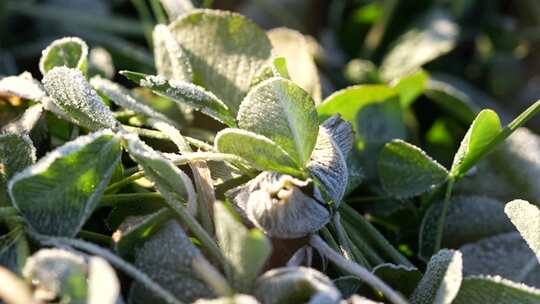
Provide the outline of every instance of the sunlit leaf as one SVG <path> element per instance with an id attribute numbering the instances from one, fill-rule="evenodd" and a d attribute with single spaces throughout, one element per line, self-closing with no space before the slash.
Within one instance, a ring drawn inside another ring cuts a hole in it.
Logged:
<path id="1" fill-rule="evenodd" d="M 8 185 L 10 197 L 14 205 L 21 213 L 31 228 L 38 233 L 71 237 L 76 235 L 99 202 L 100 198 L 114 171 L 120 159 L 121 150 L 119 138 L 110 131 L 106 130 L 80 137 L 54 150 L 41 159 L 35 164 L 18 173 L 10 180 Z"/>
<path id="2" fill-rule="evenodd" d="M 296 162 L 300 166 L 304 166 L 309 159 L 316 143 L 318 132 L 318 121 L 317 114 L 313 100 L 305 91 L 290 81 L 283 78 L 272 78 L 261 83 L 252 89 L 242 102 L 238 115 L 238 123 L 240 128 L 265 136 L 273 141 L 286 151 Z"/>
<path id="3" fill-rule="evenodd" d="M 88 60 L 88 46 L 84 41 L 76 37 L 68 37 L 56 40 L 49 45 L 43 52 L 39 64 L 40 70 L 43 76 L 44 76 L 55 67 L 64 67 L 77 69 L 86 75 Z"/>

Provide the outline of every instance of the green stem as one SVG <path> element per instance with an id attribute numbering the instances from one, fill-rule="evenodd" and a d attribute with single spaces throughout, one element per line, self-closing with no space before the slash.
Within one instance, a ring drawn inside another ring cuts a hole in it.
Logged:
<path id="1" fill-rule="evenodd" d="M 352 208 L 343 202 L 340 209 L 343 211 L 343 216 L 350 218 L 359 229 L 361 229 L 366 232 L 369 236 L 381 250 L 391 258 L 395 263 L 400 264 L 411 267 L 414 266 L 411 262 L 392 246 L 380 232 L 367 221 L 364 217 L 359 214 Z"/>
<path id="2" fill-rule="evenodd" d="M 103 245 L 108 245 L 112 244 L 112 238 L 109 236 L 94 232 L 85 230 L 81 230 L 78 235 L 80 237 L 83 239 L 96 243 L 105 244 Z"/>
<path id="3" fill-rule="evenodd" d="M 330 247 L 317 235 L 313 235 L 310 239 L 310 245 L 319 251 L 323 255 L 344 271 L 345 271 L 357 277 L 375 289 L 381 291 L 387 299 L 396 304 L 408 304 L 408 302 L 397 292 L 390 287 L 380 279 L 365 268 L 357 264 L 346 259 Z"/>
<path id="4" fill-rule="evenodd" d="M 344 257 L 352 261 L 359 263 L 365 267 L 370 268 L 370 266 L 368 262 L 364 256 L 353 243 L 350 239 L 341 222 L 341 218 L 338 212 L 334 215 L 333 226 L 336 232 L 338 237 Z"/>
<path id="5" fill-rule="evenodd" d="M 366 241 L 355 231 L 354 227 L 345 221 L 344 222 L 344 226 L 346 231 L 354 243 L 362 252 L 366 257 L 372 265 L 376 265 L 383 264 L 384 261 Z"/>
<path id="6" fill-rule="evenodd" d="M 395 10 L 399 3 L 399 0 L 384 0 L 382 7 L 382 14 L 371 28 L 366 37 L 363 44 L 363 48 L 361 53 L 364 58 L 371 58 L 374 52 L 379 46 L 384 36 L 387 27 Z"/>
<path id="7" fill-rule="evenodd" d="M 117 182 L 110 185 L 106 188 L 105 193 L 110 193 L 120 189 L 125 186 L 145 176 L 143 171 L 139 171 L 135 173 L 128 176 Z"/>
<path id="8" fill-rule="evenodd" d="M 130 126 L 126 125 L 122 125 L 123 128 L 130 132 L 132 132 L 144 137 L 162 140 L 171 141 L 170 137 L 162 132 L 155 130 L 148 129 Z M 212 151 L 214 150 L 213 146 L 203 141 L 187 136 L 183 136 L 187 142 L 196 147 L 208 151 Z"/>
<path id="9" fill-rule="evenodd" d="M 152 48 L 153 44 L 152 31 L 153 31 L 154 23 L 152 16 L 144 0 L 130 0 L 137 11 L 141 20 L 144 30 L 145 37 L 147 41 L 149 47 Z"/>
<path id="10" fill-rule="evenodd" d="M 156 17 L 157 22 L 161 24 L 167 24 L 168 22 L 167 16 L 165 14 L 163 10 L 159 0 L 150 0 L 150 4 L 155 17 Z"/>
<path id="11" fill-rule="evenodd" d="M 368 196 L 366 197 L 359 197 L 346 199 L 347 203 L 363 203 L 380 201 L 390 199 L 390 197 L 372 196 Z"/>
<path id="12" fill-rule="evenodd" d="M 319 231 L 329 245 L 334 250 L 338 252 L 340 252 L 340 250 L 339 246 L 330 232 L 327 227 L 324 227 Z"/>
<path id="13" fill-rule="evenodd" d="M 171 196 L 166 195 L 165 198 L 170 206 L 180 218 L 185 225 L 190 229 L 193 234 L 216 260 L 220 262 L 224 267 L 229 264 L 220 249 L 217 245 L 215 241 L 190 213 L 183 207 L 184 203 L 176 199 Z"/>
<path id="14" fill-rule="evenodd" d="M 198 256 L 193 259 L 192 265 L 195 271 L 207 284 L 213 288 L 215 292 L 221 296 L 225 297 L 229 297 L 234 295 L 234 290 L 232 289 L 227 281 L 219 271 L 202 256 Z"/>
<path id="15" fill-rule="evenodd" d="M 18 214 L 18 212 L 16 208 L 12 207 L 0 207 L 0 218 L 4 218 L 8 217 L 17 216 Z"/>
<path id="16" fill-rule="evenodd" d="M 436 236 L 435 240 L 434 253 L 438 252 L 441 248 L 442 241 L 444 230 L 445 222 L 449 206 L 450 200 L 451 195 L 455 181 L 455 178 L 450 178 L 448 182 L 443 203 L 441 214 L 438 220 L 437 225 Z"/>
<path id="17" fill-rule="evenodd" d="M 150 192 L 146 193 L 137 193 L 115 194 L 103 195 L 101 202 L 101 206 L 114 206 L 117 204 L 127 202 L 131 202 L 135 200 L 143 201 L 154 200 L 160 200 L 160 201 L 164 200 L 163 196 L 157 192 Z"/>

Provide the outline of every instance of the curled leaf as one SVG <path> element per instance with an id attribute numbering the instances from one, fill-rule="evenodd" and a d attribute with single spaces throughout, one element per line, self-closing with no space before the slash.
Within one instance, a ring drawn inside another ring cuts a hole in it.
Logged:
<path id="1" fill-rule="evenodd" d="M 326 120 L 319 128 L 319 133 L 316 144 L 307 167 L 311 174 L 317 178 L 322 184 L 323 189 L 328 195 L 335 205 L 337 209 L 343 197 L 348 183 L 348 172 L 346 160 L 354 139 L 351 124 L 344 121 L 337 115 Z"/>
<path id="2" fill-rule="evenodd" d="M 318 189 L 312 185 L 310 181 L 302 181 L 291 176 L 272 172 L 263 172 L 246 184 L 229 191 L 227 195 L 231 198 L 242 214 L 248 218 L 253 224 L 271 237 L 286 239 L 299 238 L 315 232 L 328 223 L 330 219 L 330 212 L 324 202 Z"/>

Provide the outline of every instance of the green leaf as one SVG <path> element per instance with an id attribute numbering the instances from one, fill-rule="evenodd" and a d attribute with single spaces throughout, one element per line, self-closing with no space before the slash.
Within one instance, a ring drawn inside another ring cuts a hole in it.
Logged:
<path id="1" fill-rule="evenodd" d="M 91 130 L 114 127 L 117 123 L 111 111 L 106 107 L 101 99 L 86 80 L 81 72 L 78 70 L 65 67 L 55 67 L 47 73 L 43 79 L 43 83 L 46 91 L 52 99 L 52 103 L 59 107 L 62 110 L 73 120 L 80 125 Z"/>
<path id="2" fill-rule="evenodd" d="M 442 244 L 452 248 L 457 247 L 465 243 L 474 241 L 496 234 L 510 231 L 512 228 L 503 211 L 503 205 L 498 201 L 482 196 L 456 196 L 451 198 L 448 204 L 447 219 L 445 219 L 444 226 L 441 237 Z M 444 200 L 439 200 L 431 205 L 425 214 L 420 227 L 419 240 L 419 257 L 424 260 L 427 261 L 436 250 L 436 242 L 438 228 L 441 223 L 444 204 Z"/>
<path id="3" fill-rule="evenodd" d="M 36 151 L 31 140 L 28 135 L 6 134 L 2 134 L 0 137 L 0 205 L 7 206 L 10 199 L 7 196 L 7 186 L 8 180 L 14 176 L 18 172 L 33 164 L 36 160 Z"/>
<path id="4" fill-rule="evenodd" d="M 540 262 L 540 209 L 536 206 L 529 203 L 523 200 L 515 200 L 506 204 L 504 210 L 507 215 L 535 254 Z"/>
<path id="5" fill-rule="evenodd" d="M 399 79 L 392 87 L 399 93 L 401 107 L 405 109 L 409 108 L 416 99 L 423 93 L 426 88 L 429 81 L 429 76 L 427 72 L 420 70 L 421 71 L 406 76 Z"/>
<path id="6" fill-rule="evenodd" d="M 467 133 L 462 141 L 458 150 L 454 158 L 451 171 L 451 175 L 456 176 L 464 175 L 484 154 L 484 152 L 501 132 L 501 126 L 499 118 L 497 114 L 490 110 L 482 110 L 477 116 L 471 125 Z"/>
<path id="7" fill-rule="evenodd" d="M 441 165 L 431 158 L 423 151 L 417 147 L 401 140 L 395 140 L 386 144 L 381 152 L 378 162 L 379 175 L 382 185 L 386 192 L 398 198 L 405 198 L 415 196 L 430 190 L 444 183 L 448 178 L 448 171 Z"/>
<path id="8" fill-rule="evenodd" d="M 162 75 L 168 79 L 175 80 L 179 80 L 189 82 L 193 81 L 193 74 L 191 65 L 187 56 L 181 47 L 174 38 L 168 27 L 159 23 L 154 29 L 153 34 L 154 53 L 156 69 L 159 75 Z"/>
<path id="9" fill-rule="evenodd" d="M 98 204 L 103 193 L 120 159 L 121 154 L 120 139 L 110 131 L 106 130 L 79 137 L 73 141 L 67 143 L 46 155 L 35 164 L 18 173 L 9 181 L 8 188 L 12 202 L 33 230 L 41 234 L 72 237 L 76 235 Z"/>
<path id="10" fill-rule="evenodd" d="M 536 256 L 530 249 L 525 241 L 517 231 L 513 231 L 506 233 L 494 235 L 459 247 L 459 251 L 463 253 L 463 270 L 464 276 L 479 275 L 496 275 L 532 286 L 540 286 L 540 267 Z"/>
<path id="11" fill-rule="evenodd" d="M 110 99 L 114 103 L 119 106 L 144 116 L 166 122 L 171 125 L 177 125 L 163 114 L 153 109 L 135 96 L 125 88 L 109 80 L 98 76 L 91 78 L 90 83 L 96 90 Z"/>
<path id="12" fill-rule="evenodd" d="M 479 303 L 502 304 L 512 303 L 529 304 L 536 304 L 540 302 L 540 290 L 521 284 L 513 282 L 497 276 L 472 276 L 464 279 L 460 290 L 453 303 L 456 304 L 474 304 Z"/>
<path id="13" fill-rule="evenodd" d="M 266 170 L 279 172 L 294 175 L 301 175 L 301 170 L 289 155 L 273 141 L 263 136 L 245 130 L 235 129 L 225 129 L 217 133 L 215 140 L 215 149 L 223 153 L 228 153 L 237 155 L 251 163 L 259 170 Z"/>
<path id="14" fill-rule="evenodd" d="M 43 52 L 39 63 L 39 67 L 42 74 L 44 76 L 55 67 L 60 67 L 64 66 L 68 68 L 72 68 L 80 70 L 85 75 L 87 71 L 88 55 L 88 46 L 84 41 L 76 37 L 67 37 L 56 40 L 49 45 Z"/>
<path id="15" fill-rule="evenodd" d="M 212 10 L 193 10 L 172 23 L 169 28 L 178 43 L 185 51 L 188 56 L 193 69 L 194 82 L 212 92 L 219 98 L 225 102 L 232 115 L 236 116 L 242 99 L 248 92 L 252 79 L 270 58 L 272 47 L 264 31 L 259 28 L 255 23 L 236 13 Z"/>
<path id="16" fill-rule="evenodd" d="M 451 304 L 459 291 L 462 280 L 462 257 L 460 251 L 446 250 L 441 250 L 431 258 L 426 271 L 419 284 L 411 297 L 411 304 Z"/>
<path id="17" fill-rule="evenodd" d="M 456 248 L 466 243 L 473 242 L 489 236 L 512 231 L 513 227 L 504 213 L 504 206 L 500 201 L 484 196 L 479 196 L 472 195 L 470 196 L 453 196 L 450 200 L 447 217 L 444 228 L 442 241 L 443 247 Z M 435 204 L 440 204 L 440 201 Z"/>
<path id="18" fill-rule="evenodd" d="M 218 203 L 214 205 L 214 219 L 216 230 L 216 234 L 219 245 L 232 268 L 232 280 L 235 286 L 239 291 L 247 292 L 251 291 L 255 281 L 270 255 L 272 250 L 271 244 L 268 238 L 260 231 L 256 229 L 248 230 L 232 213 L 225 205 Z"/>
<path id="19" fill-rule="evenodd" d="M 285 150 L 302 168 L 309 160 L 317 139 L 318 131 L 318 119 L 313 99 L 302 89 L 289 80 L 282 78 L 271 78 L 261 83 L 252 89 L 242 102 L 238 115 L 238 123 L 240 128 L 265 136 L 273 141 Z"/>
<path id="20" fill-rule="evenodd" d="M 127 143 L 127 149 L 130 155 L 139 165 L 145 171 L 145 176 L 151 180 L 156 188 L 166 199 L 172 209 L 183 211 L 186 207 L 193 215 L 196 211 L 196 196 L 193 184 L 187 175 L 166 158 L 159 152 L 154 150 L 134 135 L 129 134 L 123 135 Z M 185 205 L 176 204 L 172 202 L 183 202 Z"/>
<path id="21" fill-rule="evenodd" d="M 380 72 L 383 79 L 390 80 L 412 73 L 423 65 L 447 53 L 453 49 L 458 39 L 459 29 L 457 24 L 455 24 L 447 12 L 439 9 L 432 9 L 423 16 L 421 20 L 399 37 L 395 44 L 385 56 L 381 64 Z"/>
<path id="22" fill-rule="evenodd" d="M 119 255 L 128 260 L 133 260 L 135 251 L 138 247 L 142 243 L 149 239 L 163 224 L 172 218 L 172 214 L 168 209 L 163 209 L 147 216 L 134 218 L 128 218 L 117 230 L 118 234 L 114 233 L 119 237 L 114 238 L 115 244 L 115 248 Z"/>
<path id="23" fill-rule="evenodd" d="M 323 121 L 335 114 L 340 114 L 343 119 L 352 123 L 355 131 L 359 129 L 358 128 L 356 123 L 357 113 L 365 106 L 372 103 L 381 102 L 398 97 L 395 90 L 385 85 L 358 85 L 356 86 L 352 86 L 336 92 L 328 97 L 319 105 L 317 109 L 320 121 Z"/>
<path id="24" fill-rule="evenodd" d="M 465 124 L 469 124 L 474 120 L 476 113 L 480 111 L 478 105 L 474 104 L 471 97 L 453 84 L 435 78 L 428 81 L 426 90 L 425 91 L 425 95 L 434 102 Z"/>
<path id="25" fill-rule="evenodd" d="M 283 56 L 286 60 L 288 64 L 288 68 L 290 79 L 301 87 L 311 95 L 317 105 L 321 102 L 321 86 L 317 68 L 305 37 L 300 32 L 290 29 L 281 27 L 272 29 L 268 32 L 268 36 L 272 44 L 274 51 L 277 56 Z"/>
<path id="26" fill-rule="evenodd" d="M 159 95 L 170 99 L 176 102 L 184 103 L 219 121 L 231 126 L 235 126 L 235 119 L 227 106 L 217 97 L 212 93 L 199 86 L 187 82 L 174 80 L 168 80 L 161 76 L 146 75 L 141 73 L 126 71 L 121 71 L 120 74 L 143 87 L 149 88 L 155 93 Z"/>
<path id="27" fill-rule="evenodd" d="M 405 296 L 410 296 L 414 291 L 416 287 L 422 278 L 422 274 L 417 268 L 404 266 L 405 265 L 384 264 L 380 264 L 373 269 L 373 273 L 382 280 L 390 286 L 397 291 L 401 292 Z"/>
<path id="28" fill-rule="evenodd" d="M 173 294 L 181 301 L 189 304 L 199 298 L 206 298 L 215 296 L 211 289 L 206 285 L 196 273 L 193 266 L 196 260 L 200 258 L 204 259 L 201 253 L 190 240 L 179 224 L 171 220 L 167 222 L 146 241 L 135 250 L 135 266 L 150 277 L 154 281 Z M 129 295 L 129 303 L 165 303 L 155 295 L 145 286 L 139 282 L 135 282 L 132 286 Z"/>

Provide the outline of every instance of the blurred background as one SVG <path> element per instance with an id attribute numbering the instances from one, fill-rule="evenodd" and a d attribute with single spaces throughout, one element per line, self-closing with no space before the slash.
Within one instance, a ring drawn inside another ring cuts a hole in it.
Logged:
<path id="1" fill-rule="evenodd" d="M 319 68 L 324 97 L 336 90 L 353 84 L 385 82 L 406 73 L 408 66 L 422 65 L 435 78 L 473 98 L 469 102 L 480 105 L 492 104 L 512 116 L 540 96 L 539 52 L 535 51 L 540 37 L 540 2 L 535 0 L 419 0 L 415 1 L 389 0 L 198 0 L 194 5 L 237 11 L 248 16 L 265 29 L 284 26 L 295 29 L 309 36 L 313 53 Z M 41 51 L 55 38 L 70 35 L 80 36 L 94 48 L 93 56 L 111 56 L 116 68 L 150 72 L 154 69 L 151 49 L 149 45 L 153 25 L 164 20 L 165 13 L 157 0 L 0 0 L 0 75 L 10 75 L 28 71 L 35 75 Z M 185 0 L 170 0 L 181 6 Z M 420 101 L 416 107 L 429 107 Z M 540 119 L 532 125 L 540 128 Z"/>

